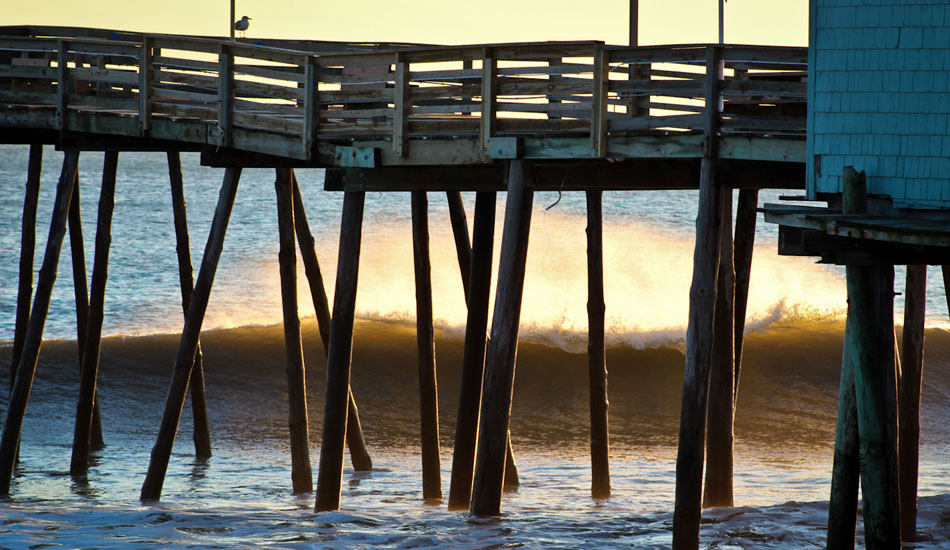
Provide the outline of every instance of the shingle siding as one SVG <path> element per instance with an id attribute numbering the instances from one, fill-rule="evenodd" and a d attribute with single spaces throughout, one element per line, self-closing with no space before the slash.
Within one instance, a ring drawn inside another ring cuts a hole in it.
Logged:
<path id="1" fill-rule="evenodd" d="M 854 165 L 857 170 L 867 170 L 869 193 L 890 195 L 899 207 L 950 208 L 950 9 L 944 0 L 811 0 L 811 43 L 809 77 L 809 119 L 808 192 L 813 198 L 819 193 L 840 192 L 840 174 L 843 166 Z"/>

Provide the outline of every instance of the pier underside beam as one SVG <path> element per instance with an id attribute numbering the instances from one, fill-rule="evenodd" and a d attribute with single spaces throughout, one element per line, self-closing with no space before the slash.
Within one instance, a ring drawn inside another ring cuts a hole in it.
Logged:
<path id="1" fill-rule="evenodd" d="M 81 365 L 81 372 L 70 469 L 70 473 L 75 476 L 84 476 L 88 469 L 90 445 L 90 436 L 93 431 L 94 409 L 100 353 L 101 336 L 104 313 L 104 302 L 107 279 L 116 178 L 118 151 L 108 151 L 104 156 L 102 183 L 100 195 L 94 260 L 86 328 L 86 339 L 81 347 L 83 354 Z"/>
<path id="2" fill-rule="evenodd" d="M 906 275 L 904 318 L 901 351 L 901 369 L 899 385 L 899 436 L 901 536 L 903 541 L 912 542 L 916 540 L 917 514 L 917 502 L 920 426 L 920 409 L 924 340 L 927 265 L 908 265 Z"/>
<path id="3" fill-rule="evenodd" d="M 295 173 L 292 170 L 294 210 L 294 224 L 302 261 L 304 265 L 313 304 L 319 332 L 325 354 L 329 353 L 331 326 L 331 317 L 323 278 L 315 248 L 315 241 L 310 228 Z M 357 471 L 368 471 L 372 469 L 372 461 L 365 443 L 356 400 L 350 387 L 348 399 L 348 408 L 346 432 L 346 441 L 353 467 Z"/>
<path id="4" fill-rule="evenodd" d="M 526 164 L 520 160 L 512 160 L 509 166 L 508 191 L 496 296 L 491 333 L 492 344 L 486 356 L 482 406 L 480 412 L 475 472 L 473 485 L 471 511 L 474 515 L 498 515 L 500 511 L 505 472 L 506 456 L 520 317 L 533 195 L 533 190 L 526 178 Z"/>
<path id="5" fill-rule="evenodd" d="M 528 168 L 528 179 L 537 191 L 586 191 L 592 189 L 617 190 L 696 189 L 701 173 L 701 158 L 628 158 L 618 161 L 569 159 L 558 161 L 534 162 Z M 500 164 L 470 165 L 387 166 L 371 169 L 345 168 L 332 168 L 327 170 L 325 188 L 330 191 L 505 191 L 506 174 Z M 728 181 L 733 188 L 746 189 L 773 188 L 788 189 L 803 188 L 804 164 L 792 162 L 777 162 L 720 159 L 717 169 L 723 181 Z"/>
<path id="6" fill-rule="evenodd" d="M 140 495 L 143 501 L 158 500 L 160 497 L 190 378 L 199 340 L 199 334 L 210 295 L 241 173 L 241 168 L 227 168 L 198 275 L 185 320 L 157 439 L 152 451 L 148 471 Z"/>
<path id="7" fill-rule="evenodd" d="M 288 390 L 290 440 L 291 446 L 293 493 L 298 494 L 312 491 L 313 485 L 309 451 L 309 427 L 306 394 L 306 378 L 299 318 L 297 309 L 296 242 L 294 231 L 293 185 L 291 169 L 276 169 L 275 187 L 277 198 L 279 241 L 279 262 Z"/>
<path id="8" fill-rule="evenodd" d="M 79 151 L 67 151 L 64 157 L 64 163 L 57 191 L 43 263 L 40 271 L 21 356 L 0 439 L 0 495 L 9 495 L 22 425 L 34 378 L 44 329 L 57 272 L 61 249 L 65 235 L 69 209 L 78 167 Z"/>
<path id="9" fill-rule="evenodd" d="M 183 314 L 187 314 L 194 286 L 186 208 L 179 151 L 168 151 L 167 155 L 176 239 L 176 249 L 178 260 L 180 288 L 182 299 Z M 189 386 L 193 416 L 193 439 L 196 458 L 207 458 L 211 456 L 210 431 L 207 413 L 205 385 L 203 367 L 203 356 L 199 339 L 196 349 Z"/>
<path id="10" fill-rule="evenodd" d="M 415 284 L 417 316 L 416 314 L 420 404 L 421 448 L 423 484 L 423 495 L 426 500 L 442 500 L 438 412 L 438 394 L 436 369 L 432 301 L 432 293 L 428 225 L 428 203 L 425 191 L 414 191 L 411 195 L 412 229 Z"/>
<path id="11" fill-rule="evenodd" d="M 317 512 L 339 509 L 340 503 L 349 393 L 351 358 L 364 200 L 366 195 L 361 192 L 347 192 L 344 197 L 333 311 L 327 367 L 326 397 L 315 506 Z"/>

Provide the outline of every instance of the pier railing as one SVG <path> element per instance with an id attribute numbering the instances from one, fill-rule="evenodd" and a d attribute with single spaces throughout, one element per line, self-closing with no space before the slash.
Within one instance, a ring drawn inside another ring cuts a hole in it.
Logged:
<path id="1" fill-rule="evenodd" d="M 717 110 L 721 135 L 804 136 L 807 56 L 804 48 L 702 45 L 631 47 L 606 46 L 598 42 L 564 42 L 447 47 L 415 47 L 365 53 L 323 54 L 225 41 L 175 36 L 143 35 L 140 42 L 86 38 L 0 38 L 0 126 L 25 126 L 65 131 L 145 136 L 232 148 L 312 161 L 320 143 L 390 148 L 395 157 L 405 157 L 416 140 L 468 138 L 482 148 L 515 148 L 513 137 L 575 138 L 566 154 L 572 157 L 607 157 L 610 135 L 701 133 L 704 125 L 706 60 L 718 48 L 724 65 Z"/>

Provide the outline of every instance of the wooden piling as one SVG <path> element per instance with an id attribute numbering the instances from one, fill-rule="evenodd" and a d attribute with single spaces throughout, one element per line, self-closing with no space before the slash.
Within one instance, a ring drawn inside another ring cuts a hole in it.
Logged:
<path id="1" fill-rule="evenodd" d="M 719 85 L 723 72 L 721 49 L 711 46 L 707 55 L 705 86 L 704 155 L 701 161 L 698 210 L 686 345 L 686 353 L 676 474 L 676 483 L 673 525 L 673 550 L 694 550 L 698 548 L 702 498 L 702 482 L 709 374 L 714 334 L 714 323 L 722 222 L 722 191 L 715 178 L 718 153 L 719 99 Z"/>
<path id="2" fill-rule="evenodd" d="M 734 359 L 735 363 L 734 386 L 734 397 L 738 399 L 738 391 L 741 369 L 741 363 L 751 270 L 755 239 L 755 233 L 757 217 L 758 189 L 740 189 L 739 194 L 736 215 L 733 255 L 735 278 L 734 307 Z"/>
<path id="3" fill-rule="evenodd" d="M 421 444 L 423 487 L 423 495 L 426 500 L 442 500 L 440 465 L 437 377 L 436 370 L 433 322 L 431 278 L 428 226 L 428 203 L 425 191 L 412 191 L 411 198 L 413 249 L 417 315 L 417 338 L 421 425 Z"/>
<path id="4" fill-rule="evenodd" d="M 860 472 L 859 436 L 854 383 L 854 368 L 855 336 L 854 317 L 849 308 L 843 344 L 836 431 L 826 549 L 831 550 L 855 547 Z"/>
<path id="5" fill-rule="evenodd" d="M 592 497 L 599 499 L 608 498 L 611 492 L 609 468 L 609 448 L 607 374 L 605 351 L 605 318 L 603 254 L 602 190 L 588 190 L 586 194 L 587 200 L 587 221 L 588 301 L 587 305 L 589 321 L 588 353 L 589 369 L 590 435 L 592 479 Z"/>
<path id="6" fill-rule="evenodd" d="M 860 456 L 859 433 L 854 380 L 857 356 L 856 345 L 857 329 L 850 299 L 843 344 L 832 480 L 829 507 L 827 549 L 854 548 L 856 536 L 857 504 L 860 475 Z M 843 213 L 848 214 L 864 213 L 867 209 L 865 182 L 851 167 L 845 167 L 842 177 L 842 187 Z"/>
<path id="7" fill-rule="evenodd" d="M 85 341 L 81 348 L 83 352 L 70 470 L 72 476 L 84 476 L 88 470 L 90 446 L 99 362 L 102 324 L 104 315 L 104 301 L 108 270 L 109 252 L 111 244 L 111 229 L 114 204 L 118 151 L 112 150 L 104 152 L 102 183 L 100 193 L 94 260 L 85 337 Z"/>
<path id="8" fill-rule="evenodd" d="M 904 317 L 901 352 L 901 375 L 899 385 L 899 438 L 901 535 L 904 542 L 912 542 L 916 540 L 918 472 L 920 427 L 920 404 L 923 361 L 927 265 L 907 265 Z"/>
<path id="9" fill-rule="evenodd" d="M 57 187 L 56 196 L 44 258 L 39 275 L 20 360 L 17 369 L 16 378 L 7 409 L 7 414 L 0 437 L 0 496 L 9 495 L 21 429 L 34 378 L 52 291 L 55 283 L 61 249 L 65 235 L 68 215 L 78 164 L 78 151 L 65 151 L 62 174 Z"/>
<path id="10" fill-rule="evenodd" d="M 477 429 L 485 355 L 487 333 L 496 204 L 496 192 L 480 191 L 476 195 L 470 267 L 470 274 L 463 280 L 469 280 L 467 296 L 468 308 L 460 386 L 460 391 L 448 508 L 452 510 L 468 509 L 470 505 Z"/>
<path id="11" fill-rule="evenodd" d="M 460 191 L 447 191 L 446 194 L 451 224 L 453 232 L 466 303 L 468 303 L 470 286 L 472 257 L 473 253 L 468 231 L 467 222 Z"/>
<path id="12" fill-rule="evenodd" d="M 500 512 L 508 444 L 508 433 L 518 339 L 518 334 L 533 197 L 533 190 L 527 183 L 525 161 L 511 160 L 509 166 L 505 220 L 491 333 L 492 344 L 487 354 L 472 495 L 471 512 L 476 515 L 498 515 Z"/>
<path id="13" fill-rule="evenodd" d="M 862 494 L 866 544 L 869 550 L 900 548 L 900 540 L 897 383 L 895 364 L 895 340 L 893 324 L 893 265 L 847 265 L 846 270 L 849 310 L 849 319 L 853 316 L 854 335 L 849 340 L 854 368 L 855 400 L 858 420 Z M 865 212 L 867 208 L 866 180 L 864 172 L 859 173 L 849 166 L 842 170 L 842 189 L 843 211 L 847 213 Z"/>
<path id="14" fill-rule="evenodd" d="M 182 300 L 183 314 L 187 313 L 194 287 L 186 204 L 184 194 L 180 155 L 177 151 L 168 151 L 167 155 L 176 239 L 176 251 L 178 259 L 180 287 Z M 199 339 L 196 349 L 189 386 L 193 416 L 193 439 L 196 457 L 200 459 L 209 458 L 212 453 L 210 441 L 210 431 L 207 412 L 205 386 L 203 371 L 203 356 Z"/>
<path id="15" fill-rule="evenodd" d="M 41 177 L 43 145 L 34 143 L 30 147 L 21 231 L 21 242 L 19 266 L 19 276 L 14 338 L 10 371 L 10 386 L 11 392 L 14 384 L 16 371 L 21 357 L 29 319 L 33 288 L 33 264 L 35 249 L 35 231 L 39 191 L 41 186 Z"/>
<path id="16" fill-rule="evenodd" d="M 847 270 L 849 303 L 855 314 L 855 386 L 862 470 L 861 477 L 866 543 L 869 550 L 900 548 L 900 541 L 897 427 L 897 390 L 894 364 L 893 309 L 893 266 L 854 266 L 848 265 Z"/>
<path id="17" fill-rule="evenodd" d="M 85 354 L 84 348 L 87 337 L 87 321 L 89 313 L 89 299 L 86 275 L 84 246 L 81 219 L 80 183 L 77 169 L 68 218 L 68 226 L 71 254 L 74 292 L 76 308 L 77 326 L 77 347 L 79 368 L 80 374 Z M 104 446 L 98 402 L 94 393 L 92 426 L 90 434 L 92 450 L 98 450 Z"/>
<path id="18" fill-rule="evenodd" d="M 228 167 L 226 171 L 198 275 L 186 317 L 163 412 L 162 420 L 156 442 L 152 450 L 148 471 L 139 497 L 144 501 L 159 500 L 186 393 L 199 340 L 200 331 L 212 287 L 241 173 L 241 167 Z"/>
<path id="19" fill-rule="evenodd" d="M 301 254 L 301 259 L 304 264 L 319 331 L 325 354 L 329 353 L 331 319 L 326 292 L 321 271 L 315 249 L 315 241 L 309 226 L 296 177 L 292 170 L 294 210 L 294 222 L 297 239 Z M 357 404 L 351 388 L 349 390 L 346 435 L 346 441 L 354 471 L 372 471 L 372 461 L 364 440 Z"/>
<path id="20" fill-rule="evenodd" d="M 275 183 L 280 247 L 279 252 L 279 262 L 286 360 L 286 373 L 288 386 L 289 420 L 292 466 L 292 484 L 294 494 L 309 492 L 313 489 L 309 449 L 309 427 L 306 397 L 306 377 L 297 304 L 296 255 L 296 244 L 294 230 L 293 188 L 290 168 L 278 168 Z"/>
<path id="21" fill-rule="evenodd" d="M 327 367 L 326 397 L 315 506 L 317 512 L 339 509 L 341 493 L 344 449 L 348 411 L 350 367 L 361 239 L 361 232 L 365 192 L 345 192 L 344 199 L 330 340 Z"/>
<path id="22" fill-rule="evenodd" d="M 734 338 L 735 332 L 734 303 L 735 281 L 732 229 L 732 189 L 723 188 L 722 206 L 721 246 L 714 318 L 715 322 L 709 386 L 706 440 L 706 454 L 705 485 L 703 493 L 703 507 L 733 506 L 733 465 L 735 398 L 735 379 Z"/>

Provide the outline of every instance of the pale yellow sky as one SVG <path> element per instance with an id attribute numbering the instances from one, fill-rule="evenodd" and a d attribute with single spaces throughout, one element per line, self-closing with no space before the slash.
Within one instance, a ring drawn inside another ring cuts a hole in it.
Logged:
<path id="1" fill-rule="evenodd" d="M 393 0 L 278 2 L 271 0 L 236 0 L 238 17 L 245 14 L 253 18 L 248 36 L 357 41 L 400 41 L 448 44 L 556 40 L 602 40 L 612 44 L 626 44 L 628 4 L 627 0 L 483 0 L 463 2 L 458 0 Z M 73 0 L 2 0 L 2 24 L 28 24 L 82 26 L 162 33 L 205 34 L 228 34 L 229 8 L 228 0 L 95 0 L 84 2 Z M 805 46 L 807 42 L 807 0 L 731 0 L 726 3 L 726 42 Z M 715 42 L 717 38 L 717 0 L 640 0 L 640 44 Z"/>

